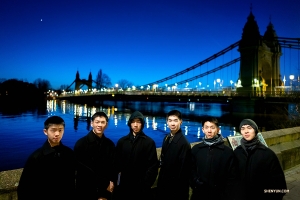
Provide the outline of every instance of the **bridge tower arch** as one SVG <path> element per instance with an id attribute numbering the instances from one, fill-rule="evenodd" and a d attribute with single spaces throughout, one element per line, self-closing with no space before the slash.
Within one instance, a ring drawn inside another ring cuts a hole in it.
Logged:
<path id="1" fill-rule="evenodd" d="M 75 90 L 79 90 L 83 85 L 86 85 L 87 86 L 89 91 L 93 90 L 92 89 L 92 75 L 90 71 L 89 75 L 88 80 L 84 79 L 80 79 L 80 76 L 78 71 L 77 70 L 75 81 Z"/>
<path id="2" fill-rule="evenodd" d="M 251 95 L 253 96 L 267 94 L 271 94 L 275 92 L 274 88 L 277 86 L 281 86 L 280 73 L 280 57 L 282 54 L 281 47 L 277 38 L 277 35 L 272 23 L 270 22 L 264 35 L 261 37 L 258 26 L 254 16 L 251 11 L 247 19 L 247 21 L 243 29 L 242 38 L 240 42 L 238 52 L 239 50 L 241 58 L 240 65 L 240 70 L 239 79 L 241 82 L 242 87 L 238 88 L 237 92 L 240 95 Z"/>

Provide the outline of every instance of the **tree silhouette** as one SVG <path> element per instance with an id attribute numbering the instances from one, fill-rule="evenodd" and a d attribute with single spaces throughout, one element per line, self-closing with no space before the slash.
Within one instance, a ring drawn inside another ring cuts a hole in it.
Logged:
<path id="1" fill-rule="evenodd" d="M 39 78 L 37 79 L 32 83 L 36 86 L 36 88 L 42 92 L 47 92 L 51 87 L 51 85 L 49 81 L 48 80 L 44 80 L 44 79 Z"/>
<path id="2" fill-rule="evenodd" d="M 96 87 L 99 91 L 100 90 L 104 88 L 108 88 L 112 86 L 111 80 L 109 76 L 104 73 L 102 73 L 102 69 L 101 68 L 98 72 L 96 79 Z"/>
<path id="3" fill-rule="evenodd" d="M 128 88 L 130 88 L 133 84 L 133 83 L 125 79 L 122 79 L 118 81 L 118 85 L 120 89 L 121 88 L 125 90 Z"/>

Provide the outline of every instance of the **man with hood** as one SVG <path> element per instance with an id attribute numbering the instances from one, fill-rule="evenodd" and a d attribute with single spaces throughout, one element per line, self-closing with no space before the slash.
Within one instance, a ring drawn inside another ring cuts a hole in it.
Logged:
<path id="1" fill-rule="evenodd" d="M 190 185 L 193 191 L 192 193 L 191 200 L 202 199 L 216 200 L 223 199 L 227 200 L 234 199 L 234 193 L 232 192 L 235 185 L 235 173 L 236 167 L 233 150 L 229 147 L 224 144 L 223 138 L 221 134 L 217 119 L 213 117 L 207 117 L 202 120 L 202 130 L 205 135 L 202 142 L 193 146 L 192 151 L 192 171 L 191 176 Z"/>
<path id="2" fill-rule="evenodd" d="M 156 179 L 158 172 L 158 161 L 155 142 L 143 132 L 145 122 L 144 117 L 139 111 L 135 111 L 130 117 L 128 121 L 128 125 L 130 130 L 129 134 L 120 138 L 117 143 L 116 148 L 116 152 L 115 169 L 117 170 L 118 176 L 117 187 L 114 192 L 114 199 L 148 200 L 153 198 L 151 187 L 154 183 Z"/>
<path id="3" fill-rule="evenodd" d="M 239 182 L 238 187 L 236 190 L 240 196 L 238 199 L 251 200 L 249 199 L 268 200 L 281 200 L 285 194 L 287 188 L 286 183 L 285 176 L 277 156 L 273 151 L 261 143 L 258 138 L 258 126 L 253 120 L 249 119 L 243 119 L 240 124 L 239 129 L 243 137 L 241 140 L 241 145 L 237 147 L 234 151 L 236 157 L 238 162 L 238 172 Z"/>

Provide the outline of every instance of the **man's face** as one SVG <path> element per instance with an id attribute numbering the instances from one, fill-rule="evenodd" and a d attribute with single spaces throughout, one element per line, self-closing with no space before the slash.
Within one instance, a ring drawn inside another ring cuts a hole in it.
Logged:
<path id="1" fill-rule="evenodd" d="M 50 125 L 48 129 L 43 129 L 44 134 L 47 136 L 48 140 L 48 141 L 52 147 L 59 145 L 60 142 L 63 136 L 64 132 L 64 126 L 60 124 L 52 124 L 54 125 Z"/>
<path id="2" fill-rule="evenodd" d="M 103 134 L 105 129 L 106 129 L 108 124 L 105 117 L 96 117 L 91 123 L 92 129 L 93 127 L 93 131 L 98 137 L 102 137 Z"/>
<path id="3" fill-rule="evenodd" d="M 172 115 L 168 117 L 167 121 L 168 127 L 169 127 L 172 134 L 174 134 L 179 130 L 182 123 L 182 120 L 177 117 L 178 116 Z"/>
<path id="4" fill-rule="evenodd" d="M 131 128 L 135 134 L 139 133 L 140 132 L 142 127 L 142 123 L 140 119 L 136 118 L 137 119 L 133 119 L 131 123 Z"/>
<path id="5" fill-rule="evenodd" d="M 203 127 L 202 128 L 203 133 L 204 131 L 205 137 L 206 139 L 210 139 L 217 135 L 219 132 L 219 127 L 216 126 L 216 124 L 208 121 L 206 122 L 205 122 Z"/>
<path id="6" fill-rule="evenodd" d="M 250 141 L 254 138 L 256 134 L 255 135 L 255 130 L 249 125 L 243 125 L 241 128 L 241 133 L 244 139 L 248 141 Z"/>

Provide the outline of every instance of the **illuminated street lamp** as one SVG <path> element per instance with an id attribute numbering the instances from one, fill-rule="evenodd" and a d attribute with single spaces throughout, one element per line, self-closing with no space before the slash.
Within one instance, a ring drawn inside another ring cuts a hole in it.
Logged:
<path id="1" fill-rule="evenodd" d="M 294 78 L 294 75 L 290 75 L 289 77 L 291 81 L 290 83 L 291 89 L 292 91 L 292 82 Z"/>
<path id="2" fill-rule="evenodd" d="M 284 81 L 284 87 L 285 85 L 286 79 L 284 74 L 283 83 Z"/>

